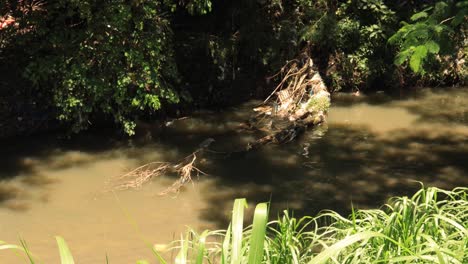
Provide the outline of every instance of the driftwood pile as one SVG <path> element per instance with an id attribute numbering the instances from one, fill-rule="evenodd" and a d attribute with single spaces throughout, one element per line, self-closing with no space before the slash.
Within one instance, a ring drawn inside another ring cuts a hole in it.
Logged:
<path id="1" fill-rule="evenodd" d="M 285 65 L 279 73 L 271 77 L 272 78 L 282 74 L 282 80 L 274 90 L 272 94 L 265 100 L 263 105 L 253 109 L 258 113 L 257 118 L 268 115 L 277 118 L 287 119 L 291 122 L 288 126 L 275 133 L 263 137 L 248 145 L 247 149 L 253 149 L 268 143 L 286 143 L 292 141 L 305 131 L 310 126 L 316 125 L 325 121 L 326 114 L 330 105 L 330 96 L 320 75 L 314 68 L 312 59 L 307 58 L 302 61 L 296 60 L 292 61 Z"/>
<path id="2" fill-rule="evenodd" d="M 317 125 L 325 121 L 325 117 L 330 104 L 330 96 L 319 73 L 315 70 L 312 59 L 306 56 L 302 59 L 298 59 L 288 62 L 279 72 L 270 78 L 281 78 L 281 81 L 270 95 L 265 100 L 262 105 L 253 110 L 258 113 L 246 127 L 250 129 L 255 129 L 261 131 L 269 131 L 266 136 L 248 144 L 241 152 L 250 151 L 268 143 L 275 143 L 282 144 L 292 141 L 301 135 L 308 127 Z M 193 175 L 205 174 L 195 166 L 197 156 L 202 154 L 214 140 L 210 138 L 204 141 L 199 148 L 176 164 L 165 162 L 152 162 L 139 167 L 113 180 L 111 185 L 113 190 L 123 190 L 131 188 L 138 188 L 153 178 L 165 174 L 176 174 L 180 176 L 173 184 L 160 194 L 177 193 L 184 184 L 191 182 Z M 272 133 L 271 126 L 274 120 L 281 121 L 285 126 Z M 264 123 L 256 121 L 270 119 L 270 128 L 264 128 Z"/>

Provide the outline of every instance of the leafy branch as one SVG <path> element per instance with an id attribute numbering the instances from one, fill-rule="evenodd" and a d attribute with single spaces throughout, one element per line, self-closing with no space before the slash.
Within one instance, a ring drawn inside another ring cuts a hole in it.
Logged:
<path id="1" fill-rule="evenodd" d="M 394 63 L 399 66 L 409 61 L 409 66 L 414 73 L 425 74 L 424 66 L 426 62 L 436 55 L 450 52 L 450 46 L 447 42 L 454 33 L 454 29 L 462 24 L 468 12 L 468 1 L 464 0 L 454 4 L 452 1 L 445 1 L 436 3 L 435 5 L 427 8 L 411 16 L 411 22 L 402 22 L 402 27 L 393 35 L 387 40 L 390 44 L 399 46 L 400 50 L 395 58 Z M 450 21 L 450 24 L 446 23 Z"/>

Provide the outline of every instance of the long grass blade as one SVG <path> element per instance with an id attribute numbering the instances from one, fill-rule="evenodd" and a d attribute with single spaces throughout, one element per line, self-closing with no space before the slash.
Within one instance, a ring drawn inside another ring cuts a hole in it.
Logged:
<path id="1" fill-rule="evenodd" d="M 63 238 L 59 236 L 56 236 L 56 240 L 58 245 L 61 261 L 61 264 L 74 264 L 74 260 L 72 255 L 70 251 L 68 246 Z"/>
<path id="2" fill-rule="evenodd" d="M 228 263 L 229 256 L 230 252 L 230 246 L 231 234 L 232 224 L 230 223 L 226 231 L 226 233 L 223 241 L 222 250 L 222 264 L 224 264 Z"/>
<path id="3" fill-rule="evenodd" d="M 25 240 L 21 238 L 20 237 L 20 242 L 22 246 L 23 250 L 27 256 L 31 264 L 34 264 L 35 262 L 31 252 L 30 251 Z"/>
<path id="4" fill-rule="evenodd" d="M 463 233 L 465 237 L 468 237 L 468 229 L 465 228 L 460 224 L 453 220 L 446 217 L 442 215 L 435 215 L 434 217 L 438 218 L 450 224 L 459 230 Z"/>
<path id="5" fill-rule="evenodd" d="M 236 264 L 240 263 L 242 255 L 241 253 L 242 245 L 243 230 L 244 210 L 247 206 L 246 198 L 242 198 L 240 199 L 236 199 L 234 203 L 233 211 L 232 216 L 232 237 L 231 260 L 231 264 Z"/>
<path id="6" fill-rule="evenodd" d="M 181 242 L 180 250 L 176 257 L 175 262 L 177 264 L 187 264 L 188 262 L 187 256 L 188 250 L 188 237 L 184 239 L 182 236 L 181 239 L 180 244 Z"/>
<path id="7" fill-rule="evenodd" d="M 385 237 L 385 236 L 379 233 L 370 231 L 365 231 L 367 232 L 363 232 L 349 236 L 339 241 L 320 253 L 309 262 L 309 264 L 317 264 L 324 263 L 332 257 L 332 256 L 336 255 L 342 250 L 348 246 L 349 246 L 361 240 L 369 239 L 373 237 Z"/>
<path id="8" fill-rule="evenodd" d="M 257 264 L 262 262 L 264 250 L 264 244 L 266 236 L 266 231 L 268 219 L 268 206 L 265 202 L 257 205 L 255 210 L 253 222 L 252 232 L 250 240 L 250 248 L 248 260 L 248 264 Z"/>
<path id="9" fill-rule="evenodd" d="M 196 260 L 196 264 L 202 264 L 205 255 L 206 245 L 206 239 L 209 234 L 209 231 L 205 230 L 200 236 L 198 240 L 198 250 Z"/>
<path id="10" fill-rule="evenodd" d="M 8 244 L 4 243 L 6 242 L 0 241 L 0 250 L 6 250 L 10 249 L 19 250 L 24 252 L 24 249 L 21 247 L 16 245 Z"/>

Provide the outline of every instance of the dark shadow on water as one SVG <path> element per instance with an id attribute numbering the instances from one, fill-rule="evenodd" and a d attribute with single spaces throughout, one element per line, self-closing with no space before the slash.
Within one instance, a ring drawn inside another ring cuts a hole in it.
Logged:
<path id="1" fill-rule="evenodd" d="M 202 217 L 226 227 L 234 198 L 244 197 L 253 204 L 271 200 L 271 217 L 275 217 L 278 213 L 287 208 L 294 210 L 296 216 L 313 215 L 324 209 L 331 209 L 348 216 L 352 202 L 355 208 L 377 208 L 383 205 L 389 197 L 399 195 L 411 195 L 420 188 L 420 181 L 426 186 L 435 186 L 450 190 L 458 186 L 468 186 L 468 138 L 454 134 L 440 135 L 436 137 L 418 132 L 411 132 L 411 128 L 396 132 L 391 138 L 379 138 L 363 127 L 332 126 L 321 139 L 311 139 L 309 132 L 298 142 L 280 146 L 267 146 L 263 149 L 235 158 L 217 161 L 205 169 L 216 176 L 216 185 L 205 192 L 211 207 L 202 213 Z M 310 144 L 308 157 L 302 156 L 306 143 Z"/>
<path id="2" fill-rule="evenodd" d="M 229 138 L 236 137 L 236 132 L 232 129 L 237 126 L 240 120 L 244 121 L 250 113 L 245 111 L 233 111 L 223 114 L 205 111 L 195 114 L 189 118 L 175 121 L 167 124 L 147 124 L 141 123 L 137 129 L 135 137 L 127 138 L 110 129 L 103 128 L 86 132 L 66 138 L 58 134 L 47 134 L 30 137 L 16 138 L 0 141 L 0 207 L 15 200 L 20 200 L 26 196 L 30 188 L 44 188 L 55 183 L 56 179 L 52 179 L 38 171 L 38 165 L 45 167 L 49 170 L 61 170 L 79 166 L 91 165 L 98 160 L 104 160 L 119 157 L 135 160 L 135 164 L 140 165 L 154 161 L 151 154 L 161 153 L 161 161 L 167 161 L 176 162 L 197 149 L 199 144 L 209 137 L 222 138 Z M 26 188 L 10 187 L 10 182 L 19 178 Z M 72 152 L 78 153 L 77 158 L 62 158 Z M 232 142 L 225 142 L 225 147 Z"/>
<path id="3" fill-rule="evenodd" d="M 142 141 L 136 140 L 131 141 L 118 136 L 112 136 L 112 132 L 104 131 L 98 132 L 94 131 L 77 135 L 71 138 L 64 138 L 57 134 L 39 135 L 31 137 L 16 138 L 0 141 L 0 205 L 15 210 L 27 210 L 28 206 L 18 206 L 14 205 L 17 201 L 21 200 L 22 205 L 31 196 L 27 193 L 34 188 L 39 188 L 44 189 L 48 186 L 57 182 L 58 180 L 42 174 L 38 169 L 38 165 L 45 167 L 49 170 L 59 170 L 94 163 L 97 159 L 102 160 L 111 158 L 117 155 L 126 155 L 131 158 L 138 159 L 144 154 L 137 151 L 132 151 L 131 144 L 134 144 L 136 149 L 145 144 Z M 90 154 L 90 156 L 84 158 L 80 157 L 75 159 L 63 159 L 63 156 L 70 152 L 74 152 L 86 154 Z M 12 187 L 11 180 L 18 179 L 23 186 L 22 189 L 16 186 Z M 120 152 L 114 151 L 124 148 L 128 151 Z"/>

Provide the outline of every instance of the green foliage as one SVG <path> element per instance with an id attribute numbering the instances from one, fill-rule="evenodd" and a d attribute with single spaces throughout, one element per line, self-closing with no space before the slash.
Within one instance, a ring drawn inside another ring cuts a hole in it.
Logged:
<path id="1" fill-rule="evenodd" d="M 202 15 L 206 14 L 212 10 L 212 4 L 211 0 L 190 0 L 186 7 L 189 13 L 193 15 L 196 14 L 202 14 Z"/>
<path id="2" fill-rule="evenodd" d="M 304 40 L 310 42 L 315 52 L 320 55 L 315 61 L 329 61 L 328 65 L 324 65 L 332 84 L 331 90 L 338 90 L 342 88 L 354 88 L 359 89 L 371 87 L 377 78 L 381 78 L 390 70 L 387 61 L 389 52 L 386 43 L 386 38 L 391 32 L 397 18 L 395 12 L 389 8 L 384 0 L 375 0 L 353 1 L 341 1 L 335 5 L 326 1 L 329 5 L 312 6 L 320 16 L 310 16 L 304 24 L 301 37 Z"/>
<path id="3" fill-rule="evenodd" d="M 412 85 L 420 81 L 430 80 L 438 84 L 451 84 L 465 81 L 467 69 L 463 57 L 466 52 L 466 20 L 468 0 L 423 1 L 357 0 L 294 0 L 252 1 L 170 0 L 156 1 L 148 0 L 103 2 L 95 0 L 20 1 L 18 5 L 8 0 L 0 0 L 0 21 L 8 16 L 14 17 L 15 23 L 0 30 L 0 65 L 14 73 L 14 78 L 6 74 L 0 78 L 3 94 L 15 93 L 18 99 L 27 96 L 30 104 L 43 105 L 49 115 L 68 123 L 76 132 L 85 129 L 95 120 L 112 119 L 129 135 L 133 134 L 138 118 L 150 118 L 167 109 L 170 104 L 186 101 L 193 106 L 213 105 L 217 104 L 223 106 L 256 95 L 261 96 L 277 79 L 263 78 L 272 75 L 284 66 L 286 62 L 304 55 L 311 57 L 331 90 L 348 89 L 373 89 L 399 85 Z M 22 87 L 17 88 L 17 79 L 21 79 Z M 36 3 L 34 8 L 24 3 Z M 422 75 L 415 75 L 408 70 Z"/>
<path id="4" fill-rule="evenodd" d="M 367 1 L 347 1 L 339 6 L 336 12 L 338 20 L 337 42 L 335 54 L 335 59 L 342 63 L 338 64 L 337 73 L 345 83 L 341 83 L 340 86 L 347 86 L 356 89 L 368 88 L 373 85 L 376 79 L 382 78 L 389 70 L 386 60 L 389 52 L 387 47 L 385 41 L 391 29 L 397 18 L 395 12 L 390 9 L 383 0 L 371 0 Z"/>
<path id="5" fill-rule="evenodd" d="M 460 26 L 467 14 L 467 10 L 468 1 L 459 1 L 461 2 L 449 1 L 444 1 L 438 2 L 434 5 L 412 15 L 409 23 L 403 22 L 401 28 L 393 35 L 388 40 L 389 43 L 398 46 L 400 50 L 395 59 L 394 63 L 399 66 L 408 61 L 411 69 L 414 73 L 422 74 L 426 73 L 425 66 L 435 61 L 440 57 L 436 55 L 444 55 L 456 53 L 456 40 L 455 35 L 457 31 L 456 27 Z"/>
<path id="6" fill-rule="evenodd" d="M 287 264 L 294 263 L 303 263 L 308 260 L 309 251 L 308 242 L 308 236 L 307 231 L 311 228 L 315 228 L 312 226 L 313 222 L 313 218 L 308 216 L 298 219 L 290 215 L 290 213 L 286 210 L 285 210 L 282 217 L 270 223 L 269 229 L 270 233 L 269 238 L 268 236 L 267 259 L 272 263 L 283 263 Z"/>
<path id="7" fill-rule="evenodd" d="M 252 228 L 252 233 L 250 236 L 249 252 L 248 259 L 248 264 L 252 264 L 261 263 L 263 259 L 264 253 L 264 245 L 267 225 L 268 219 L 268 207 L 266 203 L 262 203 L 257 205 L 254 213 Z"/>
<path id="8" fill-rule="evenodd" d="M 355 210 L 347 219 L 332 211 L 324 212 L 316 217 L 307 216 L 299 219 L 291 217 L 286 210 L 282 217 L 268 224 L 268 233 L 264 234 L 265 240 L 263 258 L 256 263 L 391 263 L 399 262 L 412 263 L 465 263 L 468 257 L 468 188 L 456 188 L 451 192 L 431 187 L 419 190 L 413 197 L 394 197 L 381 209 Z M 239 235 L 231 236 L 231 232 L 240 232 L 230 228 L 225 231 L 204 231 L 202 235 L 204 241 L 210 237 L 225 237 L 223 245 L 215 242 L 206 248 L 207 258 L 205 264 L 221 260 L 221 263 L 231 263 L 233 259 L 238 263 L 247 263 L 246 253 L 251 251 L 251 244 L 246 242 L 253 240 L 253 236 L 263 234 L 252 232 L 256 227 L 245 229 L 242 233 L 243 239 Z M 237 205 L 233 213 L 233 222 L 241 222 L 244 200 L 236 200 Z M 180 250 L 197 252 L 199 237 L 192 229 L 193 238 L 191 243 L 183 243 L 188 249 Z M 239 244 L 242 250 L 234 250 Z M 233 253 L 240 254 L 233 258 Z M 186 264 L 191 259 L 186 258 Z"/>
<path id="9" fill-rule="evenodd" d="M 265 258 L 266 229 L 268 225 L 268 207 L 266 203 L 261 203 L 256 206 L 254 214 L 253 224 L 247 228 L 243 229 L 244 215 L 244 210 L 247 204 L 245 199 L 235 199 L 233 208 L 231 222 L 227 230 L 209 231 L 203 231 L 201 235 L 193 230 L 189 230 L 184 238 L 179 241 L 180 246 L 176 248 L 179 252 L 176 258 L 176 263 L 195 263 L 199 264 L 206 263 L 240 264 L 241 263 L 252 264 L 263 263 Z M 222 240 L 222 243 L 214 242 L 206 242 L 214 239 L 215 242 Z"/>
<path id="10" fill-rule="evenodd" d="M 91 115 L 101 113 L 113 117 L 116 122 L 120 123 L 128 134 L 132 134 L 135 126 L 133 120 L 142 113 L 158 111 L 164 102 L 175 103 L 180 100 L 172 85 L 177 81 L 177 72 L 172 56 L 170 23 L 162 16 L 162 6 L 156 1 L 140 1 L 136 2 L 120 1 L 105 3 L 98 1 L 80 1 L 62 0 L 47 5 L 47 18 L 39 21 L 50 26 L 39 27 L 34 37 L 45 40 L 31 47 L 28 52 L 32 59 L 26 68 L 25 75 L 31 82 L 41 89 L 52 91 L 54 104 L 59 111 L 58 119 L 72 123 L 75 130 L 78 131 L 88 126 Z M 29 45 L 28 39 L 22 39 Z"/>

